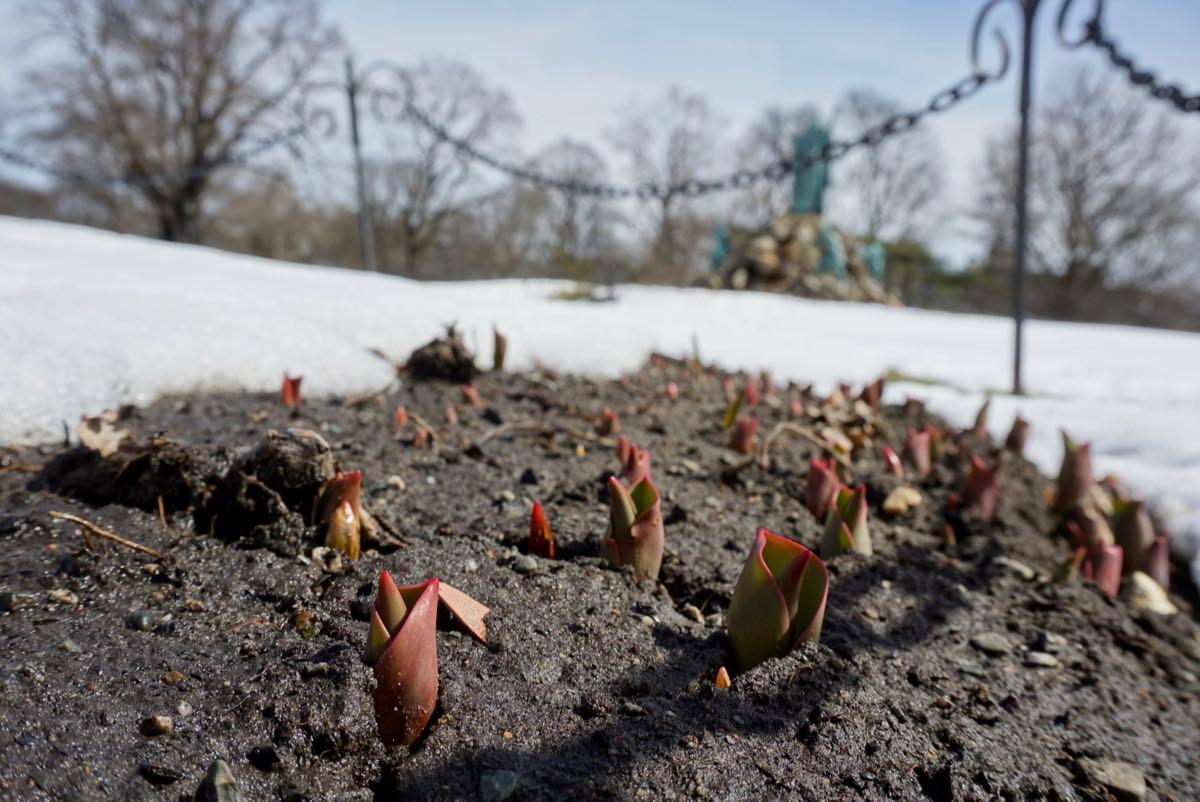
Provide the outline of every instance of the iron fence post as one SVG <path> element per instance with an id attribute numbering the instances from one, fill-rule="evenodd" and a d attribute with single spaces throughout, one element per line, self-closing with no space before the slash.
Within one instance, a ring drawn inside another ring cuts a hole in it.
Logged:
<path id="1" fill-rule="evenodd" d="M 358 81 L 354 71 L 353 60 L 348 54 L 345 60 L 346 78 L 350 125 L 351 141 L 354 156 L 358 205 L 358 218 L 362 264 L 363 269 L 373 271 L 377 269 L 375 258 L 373 236 L 366 185 L 359 130 L 357 103 Z"/>
<path id="2" fill-rule="evenodd" d="M 1029 168 L 1032 56 L 1035 19 L 1041 0 L 1021 0 L 1022 20 L 1022 55 L 1020 79 L 1018 161 L 1018 170 L 1015 205 L 1015 270 L 1013 284 L 1014 345 L 1013 358 L 1013 395 L 1022 395 L 1023 345 L 1024 325 L 1027 312 L 1027 246 L 1028 208 L 1027 203 Z"/>

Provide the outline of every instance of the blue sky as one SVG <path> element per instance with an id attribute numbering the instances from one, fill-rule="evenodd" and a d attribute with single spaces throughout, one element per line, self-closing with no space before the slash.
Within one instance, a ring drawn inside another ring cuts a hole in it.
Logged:
<path id="1" fill-rule="evenodd" d="M 846 89 L 866 86 L 917 109 L 937 90 L 968 74 L 969 31 L 983 0 L 762 0 L 733 3 L 710 0 L 522 0 L 445 0 L 418 3 L 393 0 L 325 0 L 325 15 L 339 26 L 360 64 L 382 57 L 407 64 L 429 55 L 462 59 L 511 94 L 524 121 L 518 144 L 527 155 L 564 136 L 590 143 L 615 162 L 603 136 L 630 99 L 652 99 L 673 84 L 705 94 L 727 120 L 726 137 L 733 140 L 766 105 L 814 104 L 827 114 Z M 958 263 L 975 254 L 960 211 L 969 204 L 985 138 L 1002 131 L 1016 119 L 1016 65 L 1004 81 L 928 124 L 946 159 L 945 221 L 934 232 L 935 249 Z M 1200 91 L 1200 3 L 1195 0 L 1110 0 L 1106 5 L 1106 24 L 1126 49 L 1194 91 Z M 1054 27 L 1060 0 L 1043 0 L 1038 32 L 1035 101 L 1073 65 L 1104 65 L 1101 54 L 1090 48 L 1067 52 L 1055 40 Z M 19 68 L 23 59 L 16 45 L 24 34 L 18 0 L 0 0 L 0 43 L 6 67 Z M 991 15 L 1015 48 L 1019 37 L 1015 0 L 1011 0 Z M 1200 144 L 1200 114 L 1181 119 Z M 1089 11 L 1094 0 L 1074 0 L 1076 19 Z M 17 69 L 6 69 L 0 82 L 9 89 Z M 715 163 L 713 173 L 729 167 Z"/>

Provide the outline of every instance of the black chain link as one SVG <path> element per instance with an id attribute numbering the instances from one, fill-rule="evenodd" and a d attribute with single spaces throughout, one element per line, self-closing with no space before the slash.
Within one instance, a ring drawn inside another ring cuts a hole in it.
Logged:
<path id="1" fill-rule="evenodd" d="M 712 179 L 691 179 L 668 184 L 649 182 L 632 186 L 574 181 L 543 174 L 480 150 L 470 142 L 456 136 L 434 120 L 408 97 L 402 102 L 408 116 L 464 156 L 511 177 L 545 189 L 551 189 L 570 194 L 617 200 L 632 198 L 661 200 L 676 196 L 693 197 L 735 189 L 743 189 L 763 181 L 777 182 L 789 177 L 797 166 L 794 159 L 782 159 L 755 169 L 743 169 Z M 929 115 L 945 112 L 978 92 L 985 86 L 1002 78 L 1005 70 L 1001 69 L 992 73 L 977 71 L 935 94 L 922 109 L 896 114 L 866 129 L 857 138 L 830 142 L 819 152 L 804 159 L 799 166 L 805 168 L 821 163 L 830 163 L 859 148 L 877 146 L 887 139 L 910 131 Z"/>
<path id="2" fill-rule="evenodd" d="M 649 182 L 633 186 L 586 182 L 547 175 L 482 150 L 451 132 L 414 103 L 412 81 L 404 70 L 395 65 L 382 64 L 405 85 L 404 96 L 381 90 L 373 91 L 377 105 L 381 99 L 400 100 L 402 112 L 465 157 L 518 180 L 571 195 L 588 196 L 607 200 L 638 199 L 665 199 L 678 196 L 694 197 L 752 186 L 761 182 L 778 182 L 790 176 L 797 167 L 794 159 L 784 158 L 755 169 L 742 169 L 711 179 L 694 178 L 672 183 Z M 1006 57 L 1000 68 L 990 73 L 977 67 L 973 73 L 936 93 L 922 109 L 896 114 L 866 129 L 855 138 L 828 142 L 821 151 L 806 158 L 798 166 L 802 168 L 835 161 L 860 148 L 877 146 L 887 139 L 910 131 L 928 116 L 945 112 L 1005 75 L 1007 65 Z M 0 146 L 0 159 L 28 169 L 36 170 L 72 184 L 141 186 L 164 181 L 200 177 L 220 168 L 245 164 L 263 152 L 304 135 L 315 122 L 311 119 L 300 125 L 257 143 L 253 147 L 224 159 L 180 170 L 157 173 L 128 172 L 111 176 L 94 176 L 49 165 Z"/>
<path id="3" fill-rule="evenodd" d="M 1200 112 L 1200 95 L 1194 94 L 1190 95 L 1178 85 L 1159 80 L 1155 72 L 1138 66 L 1131 56 L 1121 52 L 1115 39 L 1107 35 L 1103 28 L 1101 19 L 1097 16 L 1086 23 L 1083 41 L 1096 47 L 1106 53 L 1112 65 L 1125 72 L 1130 82 L 1135 86 L 1145 88 L 1153 98 L 1170 102 L 1181 112 Z"/>

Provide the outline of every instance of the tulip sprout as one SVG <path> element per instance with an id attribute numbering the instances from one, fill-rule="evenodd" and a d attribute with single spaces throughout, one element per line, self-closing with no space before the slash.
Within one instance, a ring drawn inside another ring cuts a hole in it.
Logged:
<path id="1" fill-rule="evenodd" d="M 507 348 L 507 339 L 494 325 L 493 330 L 493 361 L 492 370 L 496 372 L 500 372 L 504 370 Z"/>
<path id="2" fill-rule="evenodd" d="M 532 508 L 528 549 L 529 553 L 549 559 L 555 559 L 555 542 L 542 507 L 539 503 L 535 501 Z"/>
<path id="3" fill-rule="evenodd" d="M 299 376 L 293 377 L 285 373 L 282 384 L 281 397 L 282 402 L 285 407 L 292 410 L 298 410 L 302 403 L 301 394 L 301 384 L 303 377 Z"/>
<path id="4" fill-rule="evenodd" d="M 971 431 L 975 435 L 982 438 L 987 438 L 989 434 L 987 427 L 987 423 L 990 406 L 990 397 L 983 402 L 977 413 Z"/>
<path id="5" fill-rule="evenodd" d="M 1068 514 L 1085 503 L 1092 496 L 1094 483 L 1090 443 L 1076 444 L 1063 430 L 1064 455 L 1057 480 L 1056 493 L 1053 505 L 1054 511 L 1062 515 Z"/>
<path id="6" fill-rule="evenodd" d="M 610 493 L 610 519 L 605 542 L 605 550 L 611 564 L 616 567 L 632 565 L 636 581 L 657 579 L 660 569 L 665 538 L 659 493 L 649 478 L 645 478 L 627 490 L 616 477 L 610 477 L 608 485 Z"/>
<path id="7" fill-rule="evenodd" d="M 738 667 L 745 671 L 771 658 L 788 654 L 805 641 L 818 642 L 820 635 L 828 591 L 828 576 L 824 563 L 810 550 L 798 543 L 759 529 L 752 548 L 734 590 L 727 617 L 727 631 Z"/>
<path id="8" fill-rule="evenodd" d="M 483 410 L 485 406 L 482 401 L 477 387 L 472 384 L 462 384 L 460 390 L 463 401 L 472 407 L 477 410 Z"/>
<path id="9" fill-rule="evenodd" d="M 740 454 L 748 455 L 753 453 L 759 425 L 758 418 L 740 417 L 730 437 L 730 448 Z"/>
<path id="10" fill-rule="evenodd" d="M 972 455 L 964 483 L 963 496 L 967 503 L 976 507 L 983 521 L 988 524 L 993 520 L 1000 493 L 998 475 L 1003 462 L 998 458 L 990 468 L 979 456 Z"/>
<path id="11" fill-rule="evenodd" d="M 312 523 L 326 526 L 325 545 L 344 554 L 350 559 L 358 559 L 361 549 L 361 532 L 363 515 L 361 507 L 361 472 L 343 473 L 339 471 L 322 485 L 313 502 Z"/>
<path id="12" fill-rule="evenodd" d="M 600 436 L 605 437 L 617 434 L 620 430 L 620 424 L 616 413 L 609 406 L 604 406 L 602 412 L 601 419 L 597 427 L 597 432 Z"/>
<path id="13" fill-rule="evenodd" d="M 618 478 L 628 487 L 632 487 L 642 480 L 650 476 L 650 453 L 646 450 L 639 449 L 636 445 L 626 441 L 626 446 L 621 450 L 619 441 L 619 451 L 623 450 L 625 455 Z"/>
<path id="14" fill-rule="evenodd" d="M 373 669 L 377 684 L 374 696 L 376 721 L 381 739 L 386 746 L 413 745 L 425 729 L 436 705 L 438 686 L 438 666 L 436 646 L 436 629 L 439 583 L 436 577 L 411 587 L 397 587 L 386 571 L 381 573 L 370 626 L 364 659 Z"/>
<path id="15" fill-rule="evenodd" d="M 815 458 L 811 460 L 805 488 L 805 505 L 818 520 L 824 520 L 828 513 L 831 500 L 840 483 L 836 470 L 836 462 L 832 458 L 827 461 L 823 461 Z"/>
<path id="16" fill-rule="evenodd" d="M 1029 427 L 1029 423 L 1025 419 L 1018 415 L 1014 420 L 1005 441 L 1005 448 L 1019 456 L 1023 456 L 1028 437 Z"/>
<path id="17" fill-rule="evenodd" d="M 867 523 L 868 511 L 865 485 L 859 485 L 855 490 L 840 484 L 833 496 L 826 520 L 820 547 L 820 553 L 826 560 L 844 552 L 855 551 L 868 556 L 873 553 L 872 544 Z"/>
<path id="18" fill-rule="evenodd" d="M 890 447 L 885 445 L 881 450 L 886 472 L 891 475 L 902 479 L 905 475 L 903 466 L 898 456 Z"/>
<path id="19" fill-rule="evenodd" d="M 903 455 L 912 465 L 918 478 L 926 478 L 931 473 L 932 467 L 931 438 L 931 431 L 928 426 L 920 432 L 910 427 L 907 430 L 907 437 L 902 450 Z"/>

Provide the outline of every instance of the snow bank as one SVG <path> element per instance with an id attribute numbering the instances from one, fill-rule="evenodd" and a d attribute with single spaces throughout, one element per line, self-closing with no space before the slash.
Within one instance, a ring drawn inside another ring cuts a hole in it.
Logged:
<path id="1" fill-rule="evenodd" d="M 916 394 L 959 425 L 969 422 L 985 393 L 1010 386 L 1011 323 L 1003 319 L 806 300 L 763 294 L 639 287 L 619 287 L 617 302 L 597 304 L 551 300 L 563 283 L 548 281 L 417 283 L 398 278 L 282 263 L 52 223 L 0 218 L 0 349 L 6 369 L 0 387 L 0 442 L 34 441 L 58 437 L 63 421 L 122 402 L 147 402 L 161 393 L 213 388 L 277 389 L 283 370 L 302 373 L 309 394 L 357 392 L 377 388 L 390 379 L 390 367 L 366 351 L 374 346 L 400 358 L 455 320 L 483 358 L 488 359 L 493 322 L 508 334 L 510 366 L 523 369 L 536 361 L 561 370 L 610 376 L 637 367 L 651 349 L 684 354 L 696 335 L 704 359 L 828 386 L 840 379 L 864 382 L 889 369 L 930 384 L 892 383 L 889 400 Z M 1194 556 L 1200 523 L 1200 336 L 1125 327 L 1035 322 L 1027 328 L 1027 398 L 994 397 L 991 427 L 1002 435 L 1017 410 L 1032 422 L 1028 456 L 1053 475 L 1060 457 L 1059 427 L 1066 427 L 1076 439 L 1093 440 L 1098 471 L 1116 473 L 1168 512 L 1178 548 Z"/>

